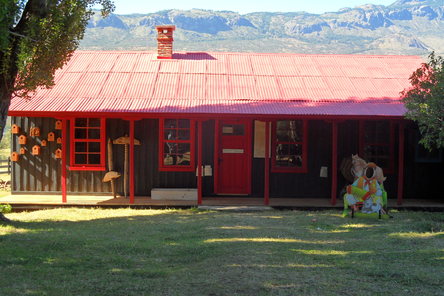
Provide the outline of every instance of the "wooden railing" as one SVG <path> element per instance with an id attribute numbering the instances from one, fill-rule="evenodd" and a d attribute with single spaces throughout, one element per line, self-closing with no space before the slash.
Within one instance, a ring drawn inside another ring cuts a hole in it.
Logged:
<path id="1" fill-rule="evenodd" d="M 11 161 L 9 157 L 6 159 L 0 159 L 0 174 L 11 174 Z"/>

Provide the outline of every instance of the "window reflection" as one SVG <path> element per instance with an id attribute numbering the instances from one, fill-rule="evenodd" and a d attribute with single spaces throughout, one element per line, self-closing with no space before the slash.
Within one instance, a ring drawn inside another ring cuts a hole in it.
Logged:
<path id="1" fill-rule="evenodd" d="M 304 131 L 303 126 L 303 120 L 284 120 L 282 121 L 277 121 L 276 124 L 275 137 L 276 135 L 275 156 L 275 161 L 274 165 L 277 167 L 288 168 L 302 168 L 303 164 L 303 136 Z"/>
<path id="2" fill-rule="evenodd" d="M 163 136 L 163 147 L 162 156 L 163 160 L 162 162 L 163 166 L 191 166 L 191 127 L 190 120 L 186 119 L 165 119 L 164 123 Z"/>
<path id="3" fill-rule="evenodd" d="M 369 162 L 374 162 L 379 166 L 383 168 L 390 168 L 390 147 L 391 143 L 390 134 L 391 129 L 390 122 L 386 121 L 365 121 L 362 126 L 363 128 L 363 140 L 364 142 L 362 147 L 363 151 L 363 157 Z"/>

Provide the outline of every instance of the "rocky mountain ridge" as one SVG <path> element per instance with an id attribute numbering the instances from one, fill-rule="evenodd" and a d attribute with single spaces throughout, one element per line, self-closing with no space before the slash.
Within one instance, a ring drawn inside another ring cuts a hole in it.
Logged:
<path id="1" fill-rule="evenodd" d="M 408 54 L 425 55 L 433 50 L 440 54 L 444 54 L 444 0 L 399 0 L 388 6 L 370 4 L 321 14 L 312 14 L 304 12 L 273 13 L 269 12 L 256 12 L 243 15 L 232 11 L 188 10 L 168 10 L 147 14 L 118 15 L 114 14 L 103 20 L 98 14 L 90 22 L 81 45 L 82 49 L 116 50 L 117 49 L 154 50 L 156 46 L 155 33 L 155 25 L 174 24 L 177 28 L 175 35 L 175 49 L 182 51 L 239 51 L 262 52 L 333 53 L 390 54 Z"/>

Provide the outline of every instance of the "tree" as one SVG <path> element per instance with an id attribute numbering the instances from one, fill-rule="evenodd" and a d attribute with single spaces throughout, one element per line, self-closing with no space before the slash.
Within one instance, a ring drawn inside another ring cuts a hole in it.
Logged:
<path id="1" fill-rule="evenodd" d="M 436 56 L 433 52 L 429 55 L 429 62 L 422 65 L 410 76 L 411 88 L 404 90 L 401 94 L 405 105 L 408 110 L 406 114 L 407 118 L 413 120 L 418 123 L 422 138 L 420 141 L 428 150 L 444 148 L 444 58 L 440 56 Z"/>
<path id="2" fill-rule="evenodd" d="M 0 0 L 0 140 L 2 138 L 11 98 L 16 96 L 28 99 L 37 88 L 50 88 L 54 83 L 53 79 L 55 71 L 66 63 L 78 47 L 80 41 L 83 37 L 88 21 L 94 12 L 91 10 L 97 5 L 101 5 L 102 16 L 106 16 L 114 10 L 114 4 L 111 0 Z"/>
<path id="3" fill-rule="evenodd" d="M 10 222 L 10 220 L 3 215 L 3 213 L 7 213 L 11 212 L 12 209 L 10 205 L 4 205 L 0 204 L 0 221 L 6 222 Z"/>

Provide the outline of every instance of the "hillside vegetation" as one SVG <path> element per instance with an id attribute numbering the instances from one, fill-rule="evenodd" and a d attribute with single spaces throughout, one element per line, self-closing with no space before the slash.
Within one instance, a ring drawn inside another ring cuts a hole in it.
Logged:
<path id="1" fill-rule="evenodd" d="M 174 24 L 177 28 L 175 35 L 175 50 L 182 51 L 266 52 L 362 54 L 403 54 L 426 55 L 432 50 L 440 55 L 444 54 L 444 0 L 399 0 L 388 6 L 376 5 L 366 5 L 353 8 L 344 8 L 338 11 L 321 14 L 312 14 L 304 12 L 273 13 L 269 12 L 259 12 L 244 14 L 228 11 L 194 10 L 167 10 L 149 14 L 113 15 L 103 20 L 98 14 L 91 20 L 80 49 L 89 50 L 154 50 L 156 46 L 156 38 L 155 25 Z"/>

